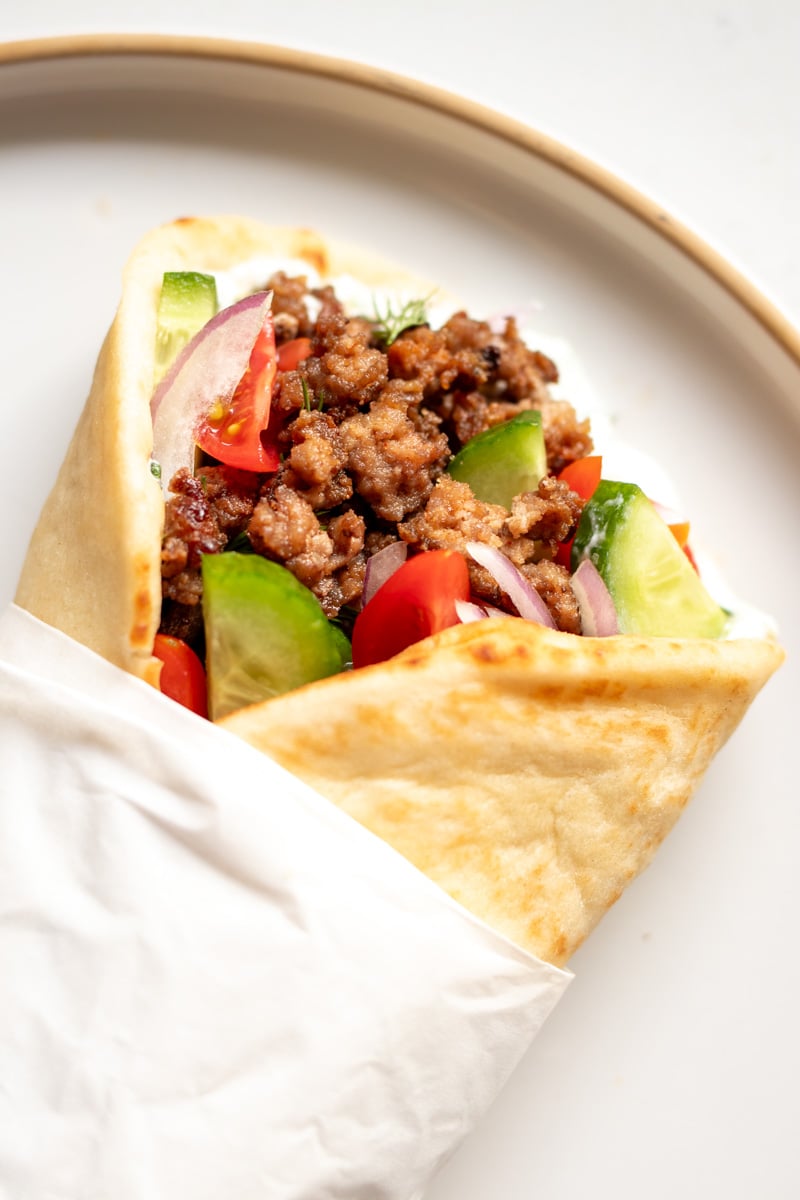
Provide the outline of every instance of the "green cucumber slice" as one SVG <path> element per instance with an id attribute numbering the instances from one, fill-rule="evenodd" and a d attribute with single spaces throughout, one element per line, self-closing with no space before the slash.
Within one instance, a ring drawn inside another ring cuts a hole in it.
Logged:
<path id="1" fill-rule="evenodd" d="M 603 480 L 584 508 L 573 545 L 572 570 L 576 569 L 582 559 L 590 558 L 606 584 L 617 610 L 620 632 L 652 636 L 717 638 L 723 633 L 727 622 L 727 614 L 709 594 L 667 525 L 639 487 L 633 484 Z"/>
<path id="2" fill-rule="evenodd" d="M 213 721 L 237 709 L 284 693 L 342 670 L 350 658 L 350 643 L 341 630 L 328 621 L 316 597 L 285 568 L 258 555 L 229 552 L 202 557 L 203 598 L 210 715 Z"/>
<path id="3" fill-rule="evenodd" d="M 528 491 L 534 491 L 547 472 L 547 460 L 540 411 L 529 410 L 478 435 L 467 443 L 451 461 L 447 471 L 453 478 L 468 484 L 477 498 L 483 502 L 498 504 L 509 510 L 515 496 Z"/>
<path id="4" fill-rule="evenodd" d="M 162 287 L 158 306 L 155 361 L 156 383 L 162 378 L 182 349 L 217 312 L 218 307 L 216 282 L 213 276 L 196 272 L 165 272 L 163 278 Z"/>

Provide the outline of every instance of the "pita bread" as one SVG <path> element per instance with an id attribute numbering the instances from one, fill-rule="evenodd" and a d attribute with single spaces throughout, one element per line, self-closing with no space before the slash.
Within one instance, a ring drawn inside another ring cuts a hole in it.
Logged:
<path id="1" fill-rule="evenodd" d="M 547 961 L 562 965 L 657 850 L 711 761 L 784 655 L 771 639 L 727 641 L 574 637 L 512 618 L 454 627 L 378 666 L 323 681 L 224 718 L 224 727 L 272 756 L 388 842 L 488 924 Z M 164 508 L 161 487 L 148 468 L 152 445 L 150 414 L 158 295 L 164 270 L 223 270 L 262 253 L 306 259 L 323 276 L 349 272 L 367 283 L 431 288 L 366 255 L 332 246 L 307 230 L 276 230 L 247 220 L 227 217 L 182 220 L 149 234 L 125 267 L 122 302 L 100 356 L 86 408 L 32 540 L 17 593 L 16 602 L 131 673 L 157 684 L 160 666 L 151 651 L 160 616 L 160 547 Z"/>
<path id="2" fill-rule="evenodd" d="M 220 724 L 273 757 L 388 842 L 469 909 L 512 940 L 552 964 L 563 965 L 628 884 L 643 870 L 680 814 L 710 762 L 783 657 L 779 647 L 768 641 L 668 640 L 624 636 L 599 639 L 562 634 L 523 620 L 495 619 L 452 628 L 384 664 L 325 681 L 228 716 Z"/>

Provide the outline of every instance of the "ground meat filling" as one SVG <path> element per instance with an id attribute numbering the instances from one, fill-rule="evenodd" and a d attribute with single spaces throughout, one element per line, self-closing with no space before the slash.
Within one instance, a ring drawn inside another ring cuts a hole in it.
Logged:
<path id="1" fill-rule="evenodd" d="M 298 337 L 310 337 L 313 332 L 313 324 L 306 303 L 308 292 L 306 280 L 300 277 L 289 277 L 283 272 L 276 272 L 268 282 L 267 289 L 273 292 L 272 308 L 276 337 L 276 341 L 280 344 Z"/>
<path id="2" fill-rule="evenodd" d="M 571 405 L 551 396 L 548 386 L 559 378 L 553 362 L 523 342 L 512 317 L 497 326 L 456 312 L 440 330 L 423 325 L 405 330 L 386 348 L 378 325 L 363 317 L 348 318 L 331 287 L 309 289 L 304 278 L 279 273 L 270 278 L 277 345 L 307 337 L 312 352 L 294 370 L 278 372 L 273 391 L 271 429 L 278 422 L 281 463 L 275 476 L 256 475 L 213 464 L 201 466 L 193 476 L 184 469 L 171 480 L 162 548 L 163 630 L 191 640 L 201 635 L 202 555 L 221 552 L 244 533 L 255 552 L 284 565 L 315 593 L 329 618 L 359 604 L 369 556 L 400 537 L 412 552 L 436 549 L 463 550 L 471 539 L 501 549 L 541 593 L 560 630 L 580 633 L 580 618 L 568 571 L 554 562 L 557 546 L 573 534 L 584 502 L 555 476 L 568 464 L 592 452 L 588 422 L 579 421 Z M 450 458 L 466 441 L 524 410 L 540 410 L 550 473 L 535 490 L 516 497 L 510 510 L 478 501 L 467 484 L 452 480 L 446 472 Z M 502 607 L 510 606 L 487 571 L 468 560 L 475 597 Z"/>
<path id="3" fill-rule="evenodd" d="M 336 616 L 342 606 L 358 598 L 363 585 L 365 524 L 363 518 L 351 510 L 334 517 L 326 527 L 322 525 L 308 500 L 288 486 L 278 483 L 257 503 L 248 527 L 249 538 L 254 551 L 284 565 L 317 596 L 327 616 Z"/>
<path id="4" fill-rule="evenodd" d="M 202 635 L 202 615 L 200 604 L 202 597 L 201 559 L 203 555 L 222 551 L 235 536 L 245 530 L 252 515 L 263 477 L 223 466 L 205 466 L 194 476 L 185 468 L 176 473 L 169 486 L 173 494 L 166 505 L 161 561 L 162 589 L 162 607 L 161 632 L 195 643 Z"/>
<path id="5" fill-rule="evenodd" d="M 593 449 L 589 420 L 579 421 L 572 406 L 564 401 L 551 400 L 545 400 L 538 406 L 541 412 L 549 470 L 555 475 L 570 463 L 591 454 Z"/>
<path id="6" fill-rule="evenodd" d="M 500 506 L 477 500 L 468 485 L 444 475 L 437 483 L 424 510 L 398 527 L 400 535 L 411 547 L 422 550 L 446 549 L 459 551 L 467 557 L 472 592 L 480 599 L 500 607 L 508 607 L 505 597 L 489 572 L 466 556 L 465 545 L 472 540 L 502 550 L 539 591 L 538 578 L 548 585 L 542 595 L 559 629 L 568 632 L 580 633 L 579 613 L 567 569 L 552 562 L 558 543 L 566 539 L 577 523 L 583 502 L 565 483 L 549 476 L 542 480 L 537 491 L 522 494 L 514 499 L 511 512 Z"/>
<path id="7" fill-rule="evenodd" d="M 577 599 L 571 586 L 569 573 L 566 568 L 548 560 L 543 560 L 520 567 L 521 572 L 530 582 L 544 601 L 554 619 L 557 629 L 574 634 L 581 634 L 581 620 Z"/>
<path id="8" fill-rule="evenodd" d="M 443 433 L 431 433 L 418 429 L 405 413 L 393 404 L 377 400 L 366 413 L 357 413 L 342 423 L 340 430 L 348 469 L 353 479 L 356 491 L 370 506 L 377 517 L 387 521 L 399 522 L 408 514 L 416 511 L 427 501 L 434 483 L 450 456 L 447 440 Z"/>
<path id="9" fill-rule="evenodd" d="M 165 597 L 184 604 L 197 604 L 201 594 L 200 569 L 202 554 L 219 553 L 235 535 L 245 530 L 252 515 L 262 480 L 262 476 L 221 466 L 206 466 L 194 477 L 185 467 L 176 473 L 170 485 L 173 495 L 166 507 L 164 535 L 162 545 L 162 590 Z"/>
<path id="10" fill-rule="evenodd" d="M 462 380 L 462 385 L 473 386 L 489 382 L 489 362 L 477 344 L 459 346 L 456 341 L 448 339 L 447 326 L 436 332 L 425 325 L 402 333 L 389 349 L 387 359 L 393 377 L 420 382 L 426 400 L 435 400 L 443 394 L 458 390 L 457 383 Z"/>
<path id="11" fill-rule="evenodd" d="M 300 494 L 314 510 L 333 508 L 350 499 L 353 494 L 353 481 L 344 468 L 348 462 L 348 452 L 338 426 L 329 414 L 317 411 L 302 411 L 292 423 L 288 431 L 293 445 L 279 471 L 280 481 Z"/>
<path id="12" fill-rule="evenodd" d="M 317 324 L 313 341 L 314 355 L 305 362 L 304 375 L 312 396 L 327 409 L 343 406 L 348 412 L 367 406 L 375 399 L 389 378 L 386 354 L 370 345 L 372 330 L 368 322 L 360 319 L 347 319 L 331 307 L 323 306 Z"/>

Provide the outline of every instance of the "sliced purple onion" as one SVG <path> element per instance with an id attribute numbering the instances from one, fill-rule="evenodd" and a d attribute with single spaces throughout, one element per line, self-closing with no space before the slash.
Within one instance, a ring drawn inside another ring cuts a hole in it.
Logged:
<path id="1" fill-rule="evenodd" d="M 483 607 L 487 617 L 503 617 L 507 618 L 511 616 L 508 612 L 488 604 L 484 604 Z"/>
<path id="2" fill-rule="evenodd" d="M 486 610 L 478 604 L 473 602 L 457 599 L 454 601 L 456 613 L 462 623 L 470 623 L 487 618 L 488 614 Z"/>
<path id="3" fill-rule="evenodd" d="M 600 637 L 616 635 L 619 631 L 617 613 L 611 596 L 599 572 L 590 559 L 583 559 L 570 580 L 580 609 L 582 632 L 585 636 Z"/>
<path id="4" fill-rule="evenodd" d="M 182 467 L 194 470 L 195 438 L 200 423 L 215 403 L 225 404 L 230 400 L 248 365 L 253 347 L 271 306 L 272 292 L 261 292 L 248 297 L 221 311 L 206 324 L 183 349 L 155 390 L 151 400 L 151 414 L 153 422 L 153 458 L 160 464 L 162 487 L 166 495 L 172 476 Z"/>
<path id="5" fill-rule="evenodd" d="M 556 628 L 554 620 L 544 602 L 538 593 L 517 569 L 504 553 L 496 549 L 477 542 L 467 542 L 465 548 L 472 558 L 487 570 L 501 589 L 510 599 L 520 616 L 551 628 Z"/>
<path id="6" fill-rule="evenodd" d="M 367 560 L 362 597 L 362 606 L 366 605 L 376 592 L 406 560 L 407 554 L 407 544 L 402 541 L 395 541 L 378 551 Z"/>

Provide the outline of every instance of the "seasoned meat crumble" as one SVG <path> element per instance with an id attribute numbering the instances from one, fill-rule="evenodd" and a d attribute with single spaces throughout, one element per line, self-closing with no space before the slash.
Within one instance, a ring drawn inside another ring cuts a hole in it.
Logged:
<path id="1" fill-rule="evenodd" d="M 568 571 L 554 561 L 558 545 L 570 537 L 580 517 L 584 501 L 556 476 L 565 466 L 593 451 L 588 422 L 579 421 L 571 405 L 552 396 L 548 386 L 559 378 L 556 367 L 545 355 L 523 343 L 513 318 L 507 318 L 501 331 L 458 311 L 438 330 L 423 324 L 404 330 L 387 348 L 379 328 L 364 317 L 348 318 L 331 287 L 309 290 L 304 278 L 277 273 L 267 285 L 273 292 L 273 317 L 278 348 L 296 338 L 309 338 L 310 354 L 293 369 L 278 372 L 273 390 L 273 412 L 280 420 L 281 465 L 273 475 L 258 475 L 210 463 L 192 475 L 184 469 L 171 480 L 162 548 L 163 630 L 192 639 L 200 629 L 201 556 L 220 552 L 245 534 L 247 548 L 285 566 L 316 595 L 329 618 L 359 606 L 368 557 L 398 538 L 413 552 L 435 549 L 464 550 L 467 541 L 478 541 L 503 551 L 540 593 L 560 630 L 580 633 L 580 618 Z M 534 491 L 516 496 L 510 510 L 478 500 L 468 485 L 448 476 L 447 464 L 466 441 L 530 408 L 541 412 L 549 473 Z M 492 605 L 511 608 L 492 577 L 466 555 L 474 596 Z"/>

